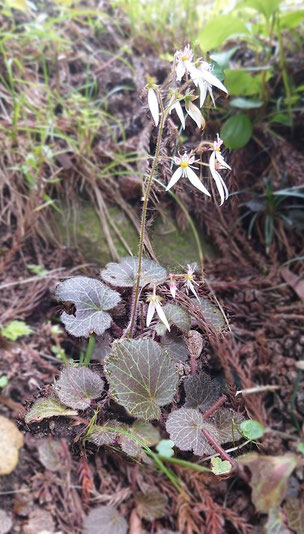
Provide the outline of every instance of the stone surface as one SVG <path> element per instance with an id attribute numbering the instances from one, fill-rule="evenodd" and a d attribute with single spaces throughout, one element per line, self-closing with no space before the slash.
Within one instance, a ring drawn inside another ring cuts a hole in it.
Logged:
<path id="1" fill-rule="evenodd" d="M 11 473 L 15 468 L 18 462 L 19 448 L 23 446 L 24 439 L 23 436 L 16 426 L 15 423 L 3 416 L 0 416 L 0 475 L 7 475 Z"/>

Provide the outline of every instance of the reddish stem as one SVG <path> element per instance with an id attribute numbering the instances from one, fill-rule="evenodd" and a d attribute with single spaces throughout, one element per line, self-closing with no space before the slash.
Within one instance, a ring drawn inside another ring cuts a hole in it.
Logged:
<path id="1" fill-rule="evenodd" d="M 237 469 L 238 467 L 237 463 L 222 447 L 218 444 L 207 430 L 203 428 L 202 431 L 203 434 L 208 441 L 209 443 L 216 452 L 218 452 L 220 456 L 223 460 L 227 460 L 233 467 Z"/>
<path id="2" fill-rule="evenodd" d="M 203 415 L 203 419 L 205 420 L 209 418 L 218 408 L 224 404 L 227 399 L 226 395 L 222 395 Z"/>

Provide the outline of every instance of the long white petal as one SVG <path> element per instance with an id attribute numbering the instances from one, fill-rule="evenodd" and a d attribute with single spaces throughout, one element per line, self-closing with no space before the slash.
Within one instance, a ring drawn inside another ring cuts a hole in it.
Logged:
<path id="1" fill-rule="evenodd" d="M 188 284 L 188 286 L 191 291 L 195 296 L 200 303 L 200 300 L 191 281 L 189 279 L 187 286 Z"/>
<path id="2" fill-rule="evenodd" d="M 178 168 L 174 173 L 172 176 L 170 181 L 166 188 L 166 192 L 167 191 L 173 186 L 174 186 L 181 176 L 182 174 L 182 169 L 183 168 L 179 167 Z"/>
<path id="3" fill-rule="evenodd" d="M 199 80 L 199 84 L 200 96 L 200 106 L 201 108 L 204 104 L 206 98 L 207 92 L 207 84 L 203 80 Z"/>
<path id="4" fill-rule="evenodd" d="M 216 107 L 215 100 L 213 95 L 212 86 L 209 84 L 207 84 L 208 91 L 213 103 L 214 107 Z"/>
<path id="5" fill-rule="evenodd" d="M 177 101 L 174 107 L 177 114 L 181 123 L 183 129 L 185 129 L 185 120 L 182 107 L 179 101 Z"/>
<path id="6" fill-rule="evenodd" d="M 203 117 L 201 112 L 197 106 L 196 106 L 191 102 L 189 102 L 186 108 L 189 115 L 192 118 L 199 128 L 201 128 L 203 124 Z"/>
<path id="7" fill-rule="evenodd" d="M 185 66 L 188 71 L 190 74 L 192 80 L 197 86 L 197 79 L 199 75 L 199 71 L 198 70 L 193 63 L 189 61 L 185 61 Z"/>
<path id="8" fill-rule="evenodd" d="M 155 302 L 154 303 L 153 301 L 149 303 L 146 320 L 146 326 L 148 327 L 150 324 L 155 312 L 156 307 Z"/>
<path id="9" fill-rule="evenodd" d="M 181 61 L 177 64 L 176 71 L 176 79 L 177 81 L 181 81 L 186 71 L 186 69 L 184 64 L 185 63 Z"/>
<path id="10" fill-rule="evenodd" d="M 168 322 L 165 314 L 160 304 L 160 303 L 157 302 L 156 305 L 156 311 L 158 315 L 160 320 L 164 323 L 168 331 L 170 331 L 170 326 Z"/>
<path id="11" fill-rule="evenodd" d="M 148 105 L 156 126 L 158 126 L 159 120 L 159 108 L 157 96 L 155 92 L 151 87 L 148 91 Z"/>
<path id="12" fill-rule="evenodd" d="M 220 165 L 226 168 L 231 170 L 231 168 L 225 161 L 223 157 L 219 151 L 216 151 L 216 157 L 217 161 L 221 164 Z"/>
<path id="13" fill-rule="evenodd" d="M 192 185 L 208 196 L 210 197 L 211 195 L 199 179 L 198 177 L 193 170 L 189 167 L 186 168 L 187 174 L 187 176 Z"/>
<path id="14" fill-rule="evenodd" d="M 220 179 L 223 187 L 225 196 L 225 200 L 227 200 L 229 196 L 229 192 L 225 183 L 223 179 L 220 175 L 219 173 L 219 175 Z"/>
<path id="15" fill-rule="evenodd" d="M 222 205 L 223 204 L 225 199 L 225 195 L 221 177 L 215 168 L 215 152 L 212 152 L 209 163 L 209 165 L 212 176 L 215 181 L 220 197 L 221 200 L 220 205 Z"/>
<path id="16" fill-rule="evenodd" d="M 221 81 L 216 78 L 213 74 L 206 70 L 199 70 L 201 77 L 205 80 L 210 84 L 220 89 L 226 93 L 228 94 L 228 91 Z"/>

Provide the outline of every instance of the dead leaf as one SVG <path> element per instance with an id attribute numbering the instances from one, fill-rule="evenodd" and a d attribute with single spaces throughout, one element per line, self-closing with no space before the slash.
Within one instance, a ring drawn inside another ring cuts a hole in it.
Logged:
<path id="1" fill-rule="evenodd" d="M 252 489 L 252 500 L 257 510 L 262 513 L 267 513 L 273 508 L 279 507 L 285 495 L 287 482 L 290 475 L 297 465 L 297 457 L 290 453 L 280 456 L 263 456 L 256 453 L 251 453 L 238 458 L 238 462 L 248 467 L 251 473 L 251 478 L 250 485 Z"/>
<path id="2" fill-rule="evenodd" d="M 283 268 L 281 272 L 282 276 L 284 280 L 295 292 L 302 301 L 304 301 L 304 280 L 302 279 L 287 268 Z"/>
<path id="3" fill-rule="evenodd" d="M 129 534 L 142 534 L 142 525 L 141 520 L 136 511 L 136 509 L 133 509 L 130 516 L 129 523 Z"/>

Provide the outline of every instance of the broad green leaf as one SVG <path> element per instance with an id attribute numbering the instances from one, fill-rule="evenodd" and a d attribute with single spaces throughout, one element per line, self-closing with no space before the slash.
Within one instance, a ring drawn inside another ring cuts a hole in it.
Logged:
<path id="1" fill-rule="evenodd" d="M 304 21 L 304 9 L 300 9 L 302 10 L 291 11 L 280 15 L 279 23 L 280 25 L 280 29 L 290 29 L 295 28 L 299 25 Z"/>
<path id="2" fill-rule="evenodd" d="M 224 71 L 225 77 L 225 85 L 230 95 L 244 96 L 248 96 L 259 95 L 261 88 L 261 77 L 257 75 L 251 75 L 248 71 L 240 69 L 227 69 Z"/>
<path id="3" fill-rule="evenodd" d="M 292 120 L 292 118 L 286 113 L 277 113 L 271 118 L 270 122 L 273 123 L 277 123 L 282 124 L 282 125 L 291 127 L 293 123 Z"/>
<path id="4" fill-rule="evenodd" d="M 160 418 L 160 407 L 171 402 L 176 392 L 178 384 L 178 375 L 173 360 L 167 352 L 163 350 L 159 344 L 149 339 L 138 339 L 136 340 L 125 340 L 113 346 L 114 350 L 105 360 L 105 373 L 110 386 L 110 391 L 113 397 L 133 416 L 147 421 Z"/>
<path id="5" fill-rule="evenodd" d="M 236 46 L 232 48 L 231 49 L 220 52 L 215 52 L 210 55 L 210 58 L 214 61 L 223 69 L 224 69 L 228 68 L 230 59 L 231 59 L 234 54 L 239 48 L 239 46 Z"/>
<path id="6" fill-rule="evenodd" d="M 174 443 L 172 440 L 168 439 L 163 439 L 161 440 L 160 440 L 156 447 L 156 449 L 160 455 L 169 458 L 173 456 L 174 456 L 174 452 L 173 447 L 174 447 Z"/>
<path id="7" fill-rule="evenodd" d="M 106 268 L 101 270 L 101 276 L 103 280 L 117 287 L 132 287 L 136 284 L 138 265 L 138 258 L 134 257 L 128 257 L 123 259 L 118 263 L 111 262 L 106 265 Z M 166 270 L 155 262 L 144 258 L 142 262 L 142 266 L 140 284 L 141 287 L 151 283 L 157 283 L 163 281 L 167 276 Z"/>
<path id="8" fill-rule="evenodd" d="M 105 534 L 127 534 L 128 528 L 128 524 L 125 518 L 118 512 L 116 508 L 109 506 L 99 506 L 90 510 L 88 515 L 84 521 L 84 529 L 83 534 Z"/>
<path id="9" fill-rule="evenodd" d="M 178 305 L 169 303 L 163 306 L 163 310 L 166 316 L 168 322 L 171 327 L 173 325 L 183 332 L 188 332 L 191 327 L 191 317 L 189 313 L 185 309 Z M 161 336 L 165 334 L 167 330 L 165 325 L 159 320 L 155 327 L 157 334 Z"/>
<path id="10" fill-rule="evenodd" d="M 177 336 L 170 332 L 163 336 L 161 340 L 161 344 L 164 349 L 169 352 L 172 357 L 176 363 L 179 362 L 186 362 L 189 357 L 189 353 L 186 345 L 182 337 Z"/>
<path id="11" fill-rule="evenodd" d="M 250 33 L 244 22 L 239 18 L 229 15 L 219 15 L 211 19 L 202 29 L 198 37 L 198 42 L 203 52 L 222 46 L 227 39 L 233 36 Z"/>
<path id="12" fill-rule="evenodd" d="M 206 373 L 201 373 L 196 375 L 191 376 L 185 379 L 184 383 L 184 387 L 186 396 L 184 407 L 189 408 L 199 409 L 204 412 L 212 406 L 218 399 L 222 388 L 217 380 L 212 380 Z"/>
<path id="13" fill-rule="evenodd" d="M 242 109 L 254 109 L 259 108 L 263 105 L 263 101 L 260 100 L 248 99 L 242 97 L 238 97 L 231 100 L 230 101 L 230 105 L 237 108 Z"/>
<path id="14" fill-rule="evenodd" d="M 251 440 L 255 440 L 260 438 L 264 435 L 265 431 L 265 429 L 263 425 L 257 421 L 253 420 L 244 420 L 240 425 L 240 429 L 244 437 Z"/>
<path id="15" fill-rule="evenodd" d="M 293 454 L 289 453 L 279 456 L 265 456 L 254 453 L 250 453 L 238 458 L 238 462 L 248 467 L 251 472 L 251 476 L 250 485 L 252 489 L 252 500 L 258 512 L 263 513 L 267 513 L 273 508 L 279 507 L 285 496 L 288 478 L 291 474 L 297 465 L 297 456 Z"/>
<path id="16" fill-rule="evenodd" d="M 221 311 L 217 305 L 213 303 L 207 298 L 200 297 L 200 301 L 201 309 L 205 319 L 206 323 L 212 326 L 217 329 L 222 329 L 226 325 L 224 317 Z M 198 302 L 194 300 L 193 301 L 195 305 L 199 306 Z"/>
<path id="17" fill-rule="evenodd" d="M 216 442 L 220 444 L 220 433 L 213 424 L 206 421 L 205 422 L 199 410 L 182 408 L 181 409 L 171 412 L 166 423 L 166 429 L 169 434 L 170 438 L 179 449 L 183 451 L 188 451 L 193 450 L 194 454 L 201 456 L 215 453 L 213 449 L 205 437 L 202 432 L 203 428 L 207 430 Z"/>
<path id="18" fill-rule="evenodd" d="M 1 328 L 1 335 L 7 339 L 14 341 L 23 336 L 29 335 L 29 334 L 33 333 L 33 331 L 24 321 L 14 320 L 8 324 L 8 325 Z"/>
<path id="19" fill-rule="evenodd" d="M 27 12 L 28 10 L 27 0 L 4 0 L 4 3 L 10 8 L 16 9 L 21 11 L 23 12 Z"/>
<path id="20" fill-rule="evenodd" d="M 138 438 L 148 446 L 154 445 L 159 442 L 160 436 L 159 431 L 155 427 L 149 423 L 146 423 L 142 421 L 136 421 L 132 427 L 126 427 L 130 434 L 130 437 L 123 434 L 118 435 L 118 440 L 120 444 L 123 451 L 130 456 L 137 457 L 141 458 L 143 450 L 141 446 L 133 437 Z"/>
<path id="21" fill-rule="evenodd" d="M 103 381 L 98 374 L 85 367 L 74 367 L 68 366 L 63 369 L 57 382 L 56 381 L 55 389 L 60 401 L 67 406 L 76 409 L 85 409 L 90 406 L 91 400 L 100 396 L 103 390 L 104 385 Z"/>
<path id="22" fill-rule="evenodd" d="M 241 0 L 235 7 L 235 9 L 242 9 L 247 7 L 254 9 L 263 15 L 267 21 L 278 9 L 283 0 Z"/>
<path id="23" fill-rule="evenodd" d="M 69 409 L 64 405 L 57 399 L 50 397 L 46 397 L 48 398 L 39 399 L 35 402 L 25 417 L 25 422 L 28 423 L 38 422 L 46 418 L 50 418 L 56 416 L 70 416 L 77 415 L 77 411 Z"/>
<path id="24" fill-rule="evenodd" d="M 240 148 L 246 145 L 251 138 L 252 132 L 253 127 L 251 122 L 247 115 L 243 114 L 239 114 L 231 117 L 224 123 L 221 130 L 220 135 L 223 140 L 225 145 L 229 148 L 234 149 Z"/>
<path id="25" fill-rule="evenodd" d="M 231 463 L 229 461 L 225 460 L 224 461 L 219 457 L 215 457 L 211 458 L 211 468 L 212 472 L 216 475 L 220 475 L 225 474 L 231 471 L 232 467 Z"/>
<path id="26" fill-rule="evenodd" d="M 220 436 L 220 443 L 225 444 L 223 443 L 235 442 L 241 439 L 242 437 L 237 428 L 245 418 L 239 413 L 231 409 L 227 408 L 219 408 L 215 413 L 215 415 L 211 416 L 208 420 L 208 422 L 212 422 L 215 426 Z"/>
<path id="27" fill-rule="evenodd" d="M 90 334 L 95 332 L 97 335 L 101 335 L 110 327 L 112 320 L 111 316 L 107 311 L 116 306 L 121 301 L 119 293 L 111 289 L 101 282 L 91 278 L 82 276 L 78 276 L 67 280 L 58 285 L 56 296 L 61 301 L 74 303 L 76 308 L 76 315 L 70 315 L 65 312 L 62 314 L 61 318 L 68 332 L 77 337 L 89 337 Z"/>
<path id="28" fill-rule="evenodd" d="M 149 521 L 153 521 L 160 518 L 164 516 L 167 500 L 165 496 L 157 490 L 152 490 L 145 493 L 140 492 L 135 495 L 135 500 L 137 507 L 137 512 L 140 517 L 145 519 Z"/>

